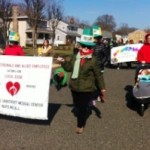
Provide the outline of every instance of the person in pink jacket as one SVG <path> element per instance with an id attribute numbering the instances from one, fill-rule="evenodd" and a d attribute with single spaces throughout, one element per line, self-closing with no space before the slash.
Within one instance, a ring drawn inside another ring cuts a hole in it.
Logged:
<path id="1" fill-rule="evenodd" d="M 24 56 L 25 55 L 24 52 L 23 48 L 19 45 L 19 37 L 18 33 L 14 32 L 10 32 L 9 39 L 9 45 L 7 45 L 3 52 L 3 55 L 7 55 L 20 56 Z"/>

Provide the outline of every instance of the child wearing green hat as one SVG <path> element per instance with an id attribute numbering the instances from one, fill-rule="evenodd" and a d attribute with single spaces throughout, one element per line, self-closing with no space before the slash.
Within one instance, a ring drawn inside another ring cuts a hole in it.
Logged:
<path id="1" fill-rule="evenodd" d="M 70 71 L 71 73 L 70 81 L 69 82 L 69 86 L 71 90 L 72 96 L 75 106 L 77 109 L 77 124 L 76 133 L 79 134 L 83 133 L 86 123 L 87 115 L 87 111 L 89 103 L 91 100 L 96 86 L 98 90 L 99 88 L 99 93 L 100 95 L 101 93 L 104 98 L 105 89 L 105 85 L 103 76 L 95 58 L 93 55 L 93 49 L 92 49 L 95 44 L 93 41 L 93 35 L 92 30 L 91 28 L 87 28 L 83 30 L 83 33 L 79 42 L 81 46 L 78 53 L 72 57 L 68 59 L 64 59 L 59 57 L 58 58 L 57 60 L 62 62 L 62 66 L 66 71 Z"/>
<path id="2" fill-rule="evenodd" d="M 7 55 L 20 56 L 24 56 L 24 52 L 22 48 L 19 44 L 19 34 L 16 32 L 10 32 L 9 37 L 9 46 L 8 44 L 4 50 L 3 55 Z"/>

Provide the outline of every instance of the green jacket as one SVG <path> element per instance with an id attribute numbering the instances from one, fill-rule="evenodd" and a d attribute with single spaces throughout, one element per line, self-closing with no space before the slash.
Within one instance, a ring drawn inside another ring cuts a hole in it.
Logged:
<path id="1" fill-rule="evenodd" d="M 78 92 L 92 92 L 94 91 L 96 87 L 100 90 L 101 89 L 105 89 L 105 85 L 103 75 L 101 72 L 100 68 L 94 56 L 91 58 L 86 58 L 86 59 L 85 63 L 81 66 L 80 65 L 79 75 L 77 79 L 72 79 L 70 76 L 69 86 L 71 90 Z M 73 57 L 68 60 L 65 61 L 62 65 L 63 68 L 67 71 L 71 72 L 73 71 L 74 63 L 76 58 L 75 54 Z M 72 72 L 71 75 L 72 77 Z"/>

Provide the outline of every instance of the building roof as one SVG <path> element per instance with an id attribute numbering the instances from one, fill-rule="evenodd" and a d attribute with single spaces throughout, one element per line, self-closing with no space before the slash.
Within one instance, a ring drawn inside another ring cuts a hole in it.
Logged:
<path id="1" fill-rule="evenodd" d="M 112 33 L 107 31 L 102 31 L 102 34 L 104 38 L 112 38 Z"/>
<path id="2" fill-rule="evenodd" d="M 135 42 L 133 43 L 138 43 L 140 41 L 144 41 L 146 33 L 144 30 L 136 30 L 128 34 L 128 39 L 129 41 L 132 40 Z"/>
<path id="3" fill-rule="evenodd" d="M 145 33 L 146 34 L 145 30 L 141 30 L 139 29 L 134 31 L 133 31 L 128 34 L 142 33 Z"/>
<path id="4" fill-rule="evenodd" d="M 50 28 L 38 28 L 37 31 L 37 33 L 52 33 L 52 29 L 51 31 Z M 28 28 L 27 30 L 26 28 L 26 33 L 32 32 L 32 28 Z"/>
<path id="5" fill-rule="evenodd" d="M 56 29 L 59 30 L 61 32 L 65 33 L 67 35 L 71 36 L 75 36 L 80 37 L 81 35 L 77 33 L 73 32 L 67 32 L 62 30 L 58 28 Z"/>

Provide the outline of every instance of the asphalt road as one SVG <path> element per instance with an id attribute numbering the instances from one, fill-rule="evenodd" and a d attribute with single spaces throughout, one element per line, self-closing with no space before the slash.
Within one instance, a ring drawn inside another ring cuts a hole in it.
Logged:
<path id="1" fill-rule="evenodd" d="M 68 88 L 64 88 L 58 92 L 53 85 L 51 88 L 50 93 L 49 108 L 49 120 L 46 121 L 25 119 L 1 115 L 0 116 L 0 150 L 150 150 L 150 108 L 146 109 L 143 117 L 140 116 L 138 112 L 138 104 L 132 107 L 128 106 L 128 102 L 132 99 L 130 92 L 132 91 L 132 87 L 134 82 L 134 77 L 135 69 L 121 69 L 119 70 L 106 68 L 104 75 L 107 88 L 107 99 L 105 103 L 97 102 L 96 107 L 101 113 L 102 118 L 98 118 L 95 111 L 93 110 L 87 121 L 86 127 L 84 133 L 80 135 L 75 133 L 76 125 L 76 119 L 72 112 L 72 103 L 71 94 Z"/>

